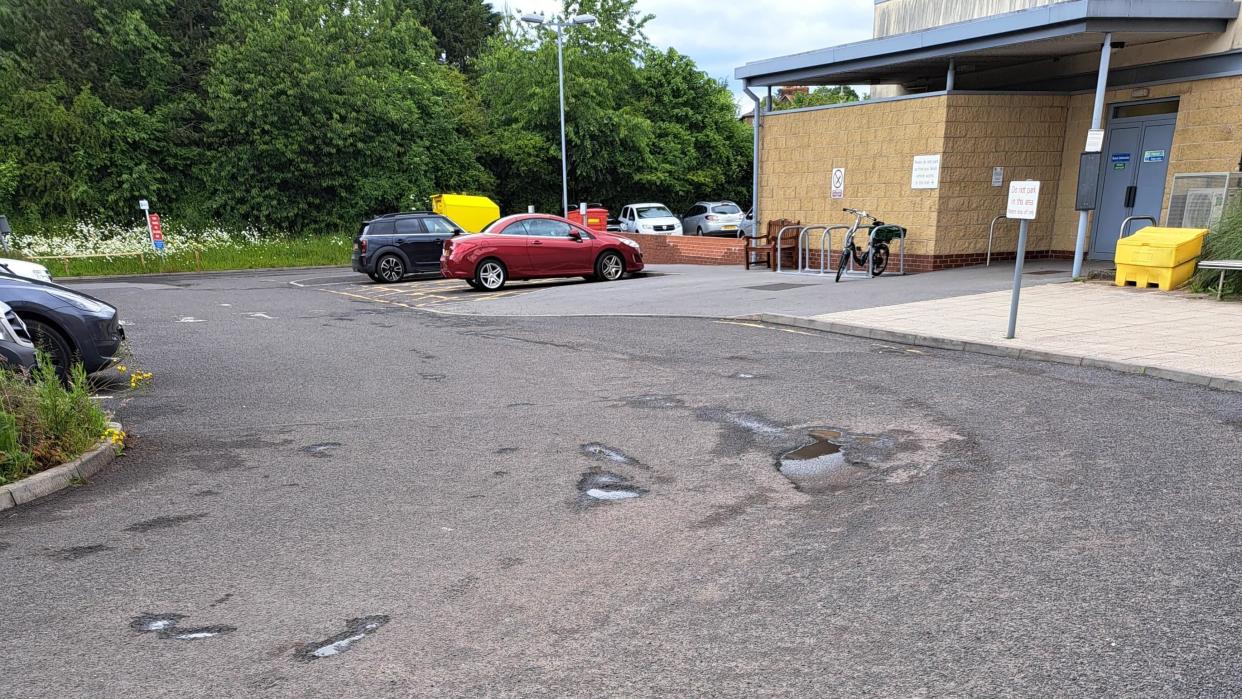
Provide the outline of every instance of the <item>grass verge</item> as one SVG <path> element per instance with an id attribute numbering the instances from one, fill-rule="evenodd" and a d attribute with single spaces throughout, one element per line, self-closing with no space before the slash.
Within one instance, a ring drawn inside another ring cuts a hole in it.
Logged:
<path id="1" fill-rule="evenodd" d="M 54 277 L 129 275 L 152 273 L 239 270 L 249 269 L 348 265 L 351 252 L 351 240 L 342 236 L 315 236 L 291 238 L 251 244 L 236 244 L 200 247 L 196 250 L 183 247 L 164 256 L 150 251 L 141 257 L 131 256 L 77 258 L 43 258 L 35 261 L 48 267 Z"/>
<path id="2" fill-rule="evenodd" d="M 91 396 L 87 376 L 81 365 L 73 367 L 67 384 L 61 382 L 50 360 L 44 357 L 31 377 L 0 369 L 0 484 L 8 483 L 73 460 L 97 445 L 108 430 L 108 416 Z"/>

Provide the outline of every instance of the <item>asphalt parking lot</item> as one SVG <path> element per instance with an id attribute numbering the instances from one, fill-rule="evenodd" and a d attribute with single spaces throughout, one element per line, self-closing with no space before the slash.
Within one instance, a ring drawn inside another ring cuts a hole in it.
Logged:
<path id="1" fill-rule="evenodd" d="M 1238 454 L 1242 453 L 1242 395 L 1104 371 L 912 348 L 720 318 L 520 316 L 523 308 L 572 309 L 598 293 L 657 308 L 683 278 L 657 275 L 610 284 L 538 284 L 492 300 L 433 280 L 382 288 L 330 270 L 88 281 L 80 287 L 121 307 L 138 366 L 156 375 L 150 391 L 110 402 L 135 439 L 125 457 L 85 485 L 0 514 L 0 636 L 6 639 L 4 694 L 15 697 L 788 696 L 1092 695 L 1227 696 L 1242 692 Z M 892 293 L 877 279 L 868 295 Z"/>

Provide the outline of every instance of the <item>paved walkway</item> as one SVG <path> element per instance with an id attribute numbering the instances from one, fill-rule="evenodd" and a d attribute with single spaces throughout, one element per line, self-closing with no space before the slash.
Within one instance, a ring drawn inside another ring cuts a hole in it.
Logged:
<path id="1" fill-rule="evenodd" d="M 1120 288 L 1101 282 L 1046 285 L 1023 289 L 1016 340 L 1005 340 L 1010 296 L 1008 291 L 976 294 L 797 318 L 762 314 L 763 319 L 850 334 L 930 346 L 1109 368 L 1234 390 L 1242 390 L 1242 304 L 1181 292 L 1170 293 Z"/>

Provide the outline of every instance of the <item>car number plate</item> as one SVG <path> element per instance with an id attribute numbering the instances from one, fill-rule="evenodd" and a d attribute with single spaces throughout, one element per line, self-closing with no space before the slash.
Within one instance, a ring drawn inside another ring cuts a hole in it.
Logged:
<path id="1" fill-rule="evenodd" d="M 737 226 L 735 225 L 726 225 L 722 227 L 725 230 L 737 230 Z"/>

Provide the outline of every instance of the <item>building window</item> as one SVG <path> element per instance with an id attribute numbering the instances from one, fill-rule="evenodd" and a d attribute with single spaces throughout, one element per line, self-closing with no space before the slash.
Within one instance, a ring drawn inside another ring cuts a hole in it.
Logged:
<path id="1" fill-rule="evenodd" d="M 1157 102 L 1149 102 L 1136 104 L 1120 105 L 1113 108 L 1112 118 L 1117 119 L 1172 114 L 1178 113 L 1180 103 L 1177 99 Z"/>

